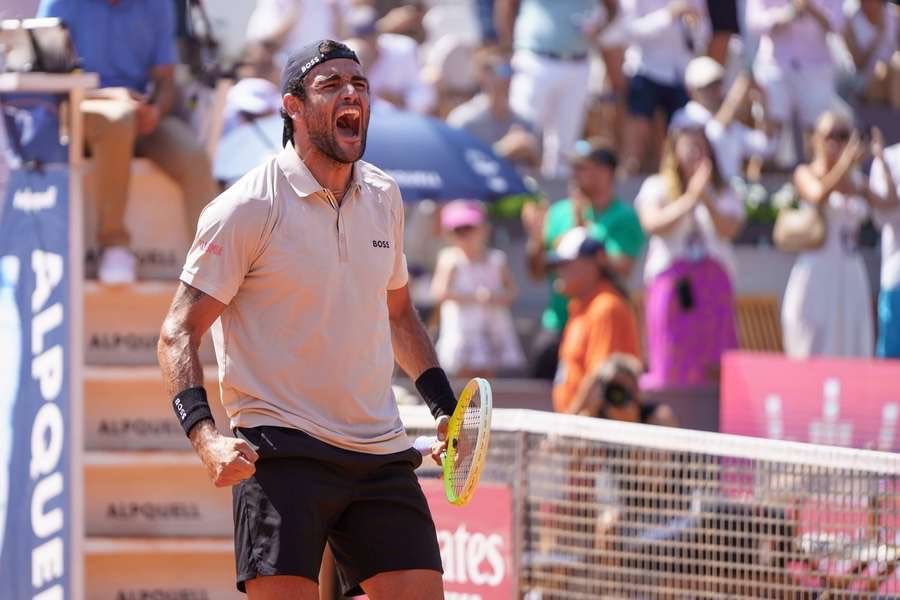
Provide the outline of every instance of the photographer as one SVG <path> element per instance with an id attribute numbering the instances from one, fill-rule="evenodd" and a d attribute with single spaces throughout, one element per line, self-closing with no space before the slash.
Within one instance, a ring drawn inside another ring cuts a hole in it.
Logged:
<path id="1" fill-rule="evenodd" d="M 576 414 L 620 421 L 635 422 L 662 426 L 677 427 L 678 421 L 670 407 L 665 404 L 643 403 L 640 396 L 639 380 L 642 369 L 641 363 L 636 357 L 626 354 L 614 354 L 596 370 L 593 376 L 586 378 L 572 408 Z"/>

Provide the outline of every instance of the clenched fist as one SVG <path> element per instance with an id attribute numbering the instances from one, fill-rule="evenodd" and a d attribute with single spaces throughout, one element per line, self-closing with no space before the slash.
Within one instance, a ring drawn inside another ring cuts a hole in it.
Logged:
<path id="1" fill-rule="evenodd" d="M 233 486 L 250 477 L 255 473 L 255 463 L 259 456 L 248 442 L 242 439 L 223 436 L 218 432 L 210 420 L 199 424 L 191 433 L 191 440 L 213 483 L 218 487 Z"/>

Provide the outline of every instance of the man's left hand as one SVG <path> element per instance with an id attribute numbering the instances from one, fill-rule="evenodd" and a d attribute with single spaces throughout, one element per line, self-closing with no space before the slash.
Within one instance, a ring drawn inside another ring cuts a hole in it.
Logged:
<path id="1" fill-rule="evenodd" d="M 431 455 L 436 464 L 440 466 L 442 465 L 442 455 L 446 452 L 447 446 L 448 427 L 449 423 L 449 417 L 445 416 L 441 416 L 437 421 L 436 427 L 437 441 L 432 447 Z"/>

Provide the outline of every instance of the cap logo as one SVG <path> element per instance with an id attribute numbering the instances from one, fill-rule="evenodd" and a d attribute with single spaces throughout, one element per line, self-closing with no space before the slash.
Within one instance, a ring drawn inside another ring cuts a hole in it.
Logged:
<path id="1" fill-rule="evenodd" d="M 314 66 L 321 61 L 321 55 L 317 55 L 311 59 L 301 67 L 301 73 L 304 74 Z"/>

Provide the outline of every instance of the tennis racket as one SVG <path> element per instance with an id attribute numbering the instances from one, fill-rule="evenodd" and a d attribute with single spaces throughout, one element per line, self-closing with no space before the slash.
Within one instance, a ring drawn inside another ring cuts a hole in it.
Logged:
<path id="1" fill-rule="evenodd" d="M 483 378 L 475 378 L 470 380 L 461 393 L 454 411 L 448 422 L 447 449 L 442 458 L 443 480 L 446 497 L 450 503 L 459 506 L 467 504 L 472 498 L 477 487 L 487 454 L 489 444 L 492 406 L 492 396 L 490 384 Z M 437 442 L 437 438 L 432 436 L 422 436 L 415 441 L 414 446 L 424 455 L 430 454 L 432 446 Z"/>

